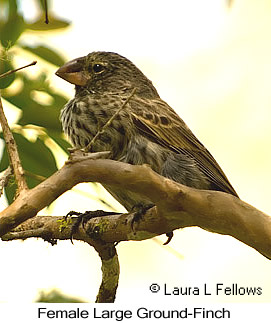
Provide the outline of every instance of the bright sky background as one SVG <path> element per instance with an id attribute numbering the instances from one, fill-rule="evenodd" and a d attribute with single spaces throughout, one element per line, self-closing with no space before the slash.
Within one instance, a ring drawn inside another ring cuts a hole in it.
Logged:
<path id="1" fill-rule="evenodd" d="M 153 82 L 162 98 L 174 108 L 218 161 L 242 199 L 270 215 L 271 149 L 270 111 L 271 97 L 271 53 L 270 30 L 271 1 L 267 0 L 235 0 L 232 9 L 227 8 L 225 0 L 172 0 L 164 1 L 152 0 L 122 1 L 118 0 L 82 1 L 53 0 L 56 15 L 69 19 L 74 24 L 65 32 L 49 33 L 42 37 L 32 32 L 23 41 L 34 44 L 44 41 L 60 49 L 68 60 L 99 50 L 115 51 L 133 61 Z M 117 247 L 121 268 L 120 282 L 117 294 L 117 302 L 129 303 L 131 299 L 143 302 L 188 302 L 193 301 L 266 302 L 271 300 L 270 262 L 252 249 L 232 238 L 206 232 L 197 228 L 188 228 L 176 232 L 168 248 L 149 240 L 141 242 L 122 242 Z M 1 277 L 6 277 L 7 284 L 1 283 L 0 302 L 23 301 L 28 302 L 34 300 L 39 290 L 57 288 L 68 294 L 80 297 L 87 301 L 94 301 L 100 282 L 100 264 L 98 256 L 88 245 L 81 243 L 59 242 L 55 248 L 40 240 L 33 240 L 20 242 L 1 243 L 0 256 L 4 260 L 0 270 Z M 230 286 L 234 283 L 247 287 L 262 287 L 263 295 L 255 297 L 217 296 L 204 297 L 198 296 L 180 297 L 152 295 L 148 288 L 151 283 L 166 283 L 170 286 L 201 286 L 206 282 L 211 288 L 218 282 Z M 49 214 L 64 215 L 71 209 L 82 210 L 101 208 L 86 197 L 69 192 L 59 199 L 54 208 L 49 210 Z M 51 85 L 61 88 L 69 97 L 73 97 L 73 86 L 57 78 L 52 67 Z M 22 10 L 27 11 L 30 19 L 37 13 L 32 1 L 24 0 Z M 172 248 L 182 256 L 174 255 Z M 9 276 L 14 282 L 10 287 Z M 165 242 L 165 235 L 160 240 Z"/>

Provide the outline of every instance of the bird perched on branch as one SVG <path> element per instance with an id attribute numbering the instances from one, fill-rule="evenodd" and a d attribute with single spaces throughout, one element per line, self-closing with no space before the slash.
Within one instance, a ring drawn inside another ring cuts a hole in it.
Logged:
<path id="1" fill-rule="evenodd" d="M 75 97 L 66 104 L 61 113 L 61 120 L 64 131 L 68 136 L 75 148 L 89 147 L 90 142 L 98 131 L 111 119 L 110 126 L 100 133 L 91 147 L 91 151 L 111 151 L 112 159 L 136 165 L 141 164 L 149 164 L 153 170 L 162 175 L 184 185 L 200 189 L 215 190 L 223 191 L 237 196 L 237 194 L 218 164 L 209 152 L 193 134 L 184 122 L 168 104 L 162 100 L 152 83 L 133 63 L 124 57 L 112 52 L 100 52 L 91 52 L 86 56 L 74 59 L 58 69 L 56 75 L 75 85 Z M 105 186 L 108 191 L 130 212 L 135 205 L 150 205 L 151 201 L 135 193 L 116 187 Z M 122 110 L 120 109 L 129 97 L 129 101 Z M 132 91 L 136 91 L 130 98 Z"/>

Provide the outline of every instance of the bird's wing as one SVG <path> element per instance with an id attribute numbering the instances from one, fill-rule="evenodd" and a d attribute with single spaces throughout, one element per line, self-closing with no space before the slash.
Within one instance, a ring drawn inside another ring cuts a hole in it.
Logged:
<path id="1" fill-rule="evenodd" d="M 209 152 L 194 135 L 181 118 L 176 114 L 174 110 L 163 101 L 159 99 L 150 99 L 134 98 L 130 103 L 132 118 L 134 124 L 138 128 L 142 135 L 146 136 L 151 140 L 167 148 L 172 151 L 188 156 L 194 160 L 202 172 L 206 175 L 209 180 L 223 191 L 237 196 L 237 194 L 220 167 L 213 157 Z"/>

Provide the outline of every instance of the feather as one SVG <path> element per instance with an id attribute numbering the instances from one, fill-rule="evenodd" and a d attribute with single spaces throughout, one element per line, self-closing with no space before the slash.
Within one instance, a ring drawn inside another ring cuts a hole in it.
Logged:
<path id="1" fill-rule="evenodd" d="M 137 129 L 141 132 L 142 135 L 147 137 L 151 140 L 176 153 L 185 155 L 191 158 L 210 181 L 221 190 L 236 196 L 238 196 L 236 192 L 232 186 L 224 173 L 214 158 L 198 139 L 194 135 L 184 122 L 169 105 L 160 99 L 151 100 L 149 99 L 136 98 L 131 101 L 132 120 Z M 144 110 L 140 109 L 143 104 Z M 163 111 L 163 115 L 161 115 L 161 111 Z M 147 104 L 148 109 L 145 108 Z"/>

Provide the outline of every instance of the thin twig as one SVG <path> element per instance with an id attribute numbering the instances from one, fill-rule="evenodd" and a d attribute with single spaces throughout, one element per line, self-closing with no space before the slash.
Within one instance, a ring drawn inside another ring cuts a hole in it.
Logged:
<path id="1" fill-rule="evenodd" d="M 1 173 L 0 178 L 0 196 L 2 195 L 4 187 L 6 187 L 10 178 L 10 177 L 12 174 L 12 170 L 10 166 L 7 169 Z"/>
<path id="2" fill-rule="evenodd" d="M 113 121 L 118 115 L 125 107 L 135 93 L 136 92 L 136 88 L 134 88 L 129 96 L 122 105 L 112 116 L 103 126 L 96 134 L 92 139 L 88 145 L 83 150 L 87 152 L 91 150 L 91 148 L 97 139 L 101 134 L 105 132 L 106 128 L 108 128 L 111 124 Z"/>
<path id="3" fill-rule="evenodd" d="M 48 11 L 48 5 L 47 0 L 44 0 L 44 4 L 45 16 L 45 23 L 48 24 L 49 24 Z"/>
<path id="4" fill-rule="evenodd" d="M 24 169 L 24 174 L 27 176 L 32 178 L 40 182 L 44 182 L 42 181 L 46 180 L 46 177 L 41 175 L 35 174 L 29 171 L 25 170 Z"/>
<path id="5" fill-rule="evenodd" d="M 0 78 L 2 78 L 14 73 L 20 70 L 36 64 L 37 62 L 38 61 L 33 61 L 33 62 L 22 67 L 12 70 L 9 71 L 0 75 Z"/>
<path id="6" fill-rule="evenodd" d="M 3 134 L 6 145 L 9 158 L 10 164 L 14 173 L 16 182 L 17 182 L 17 187 L 18 193 L 22 192 L 23 190 L 27 190 L 28 188 L 24 175 L 24 173 L 19 156 L 17 146 L 12 133 L 10 129 L 6 118 L 4 112 L 2 104 L 1 95 L 0 93 L 0 123 L 2 127 Z"/>
<path id="7" fill-rule="evenodd" d="M 28 188 L 26 180 L 24 176 L 24 172 L 22 167 L 16 143 L 13 136 L 4 113 L 1 97 L 1 93 L 0 96 L 0 125 L 1 123 L 4 139 L 6 143 L 10 164 L 14 173 L 16 182 L 17 182 L 17 187 L 18 193 L 22 192 L 23 190 L 27 190 Z M 0 79 L 7 76 L 20 70 L 36 64 L 37 62 L 38 61 L 33 61 L 33 62 L 22 67 L 12 70 L 9 71 L 0 75 Z"/>

